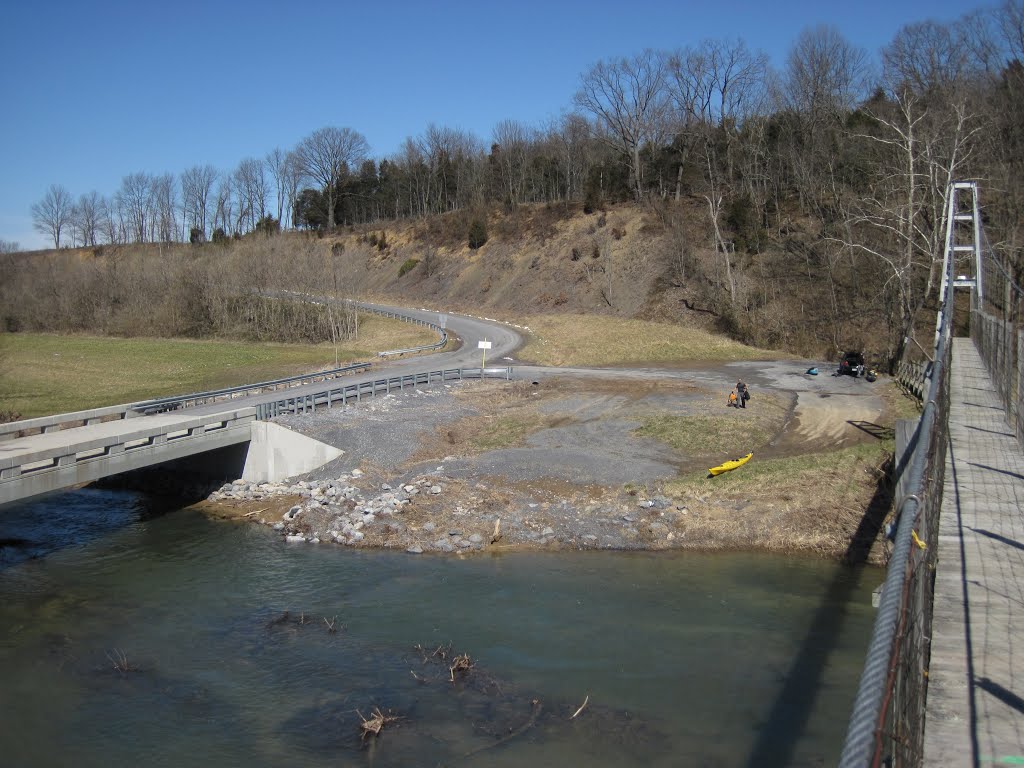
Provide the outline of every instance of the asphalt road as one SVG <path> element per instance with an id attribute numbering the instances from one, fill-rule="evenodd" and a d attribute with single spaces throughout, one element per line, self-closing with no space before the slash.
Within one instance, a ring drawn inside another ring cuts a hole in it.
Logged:
<path id="1" fill-rule="evenodd" d="M 336 380 L 339 386 L 367 382 L 398 374 L 457 368 L 480 368 L 485 356 L 477 344 L 485 340 L 491 342 L 491 348 L 486 351 L 487 367 L 504 366 L 510 364 L 512 353 L 523 344 L 522 336 L 513 328 L 495 321 L 436 311 L 361 302 L 366 306 L 393 312 L 440 325 L 449 332 L 449 344 L 446 350 L 426 355 L 413 354 L 397 358 L 383 358 L 373 361 L 371 369 Z M 230 401 L 232 407 L 254 406 L 259 403 L 302 396 L 325 390 L 325 383 L 319 382 L 274 392 L 237 398 Z M 226 404 L 222 401 L 187 409 L 195 413 L 211 413 L 223 410 Z"/>

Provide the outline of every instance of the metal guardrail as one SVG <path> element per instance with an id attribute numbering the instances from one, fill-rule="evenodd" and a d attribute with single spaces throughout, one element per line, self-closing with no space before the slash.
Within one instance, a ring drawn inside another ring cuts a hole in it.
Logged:
<path id="1" fill-rule="evenodd" d="M 352 304 L 358 308 L 384 317 L 396 319 L 428 327 L 440 334 L 439 341 L 429 345 L 424 345 L 403 349 L 391 350 L 378 352 L 378 357 L 400 356 L 402 355 L 441 349 L 447 345 L 449 338 L 446 330 L 438 324 L 376 307 L 375 306 L 352 301 Z"/>
<path id="2" fill-rule="evenodd" d="M 370 363 L 358 363 L 329 370 L 307 374 L 302 374 L 286 378 L 223 389 L 139 402 L 132 405 L 131 409 L 146 415 L 174 410 L 184 407 L 193 407 L 236 397 L 260 394 L 269 390 L 277 391 L 279 387 L 301 386 L 331 379 L 347 374 L 370 369 Z"/>
<path id="3" fill-rule="evenodd" d="M 359 401 L 364 397 L 370 397 L 409 387 L 422 386 L 471 379 L 497 378 L 511 380 L 512 369 L 508 367 L 499 368 L 441 369 L 432 371 L 388 377 L 369 382 L 357 383 L 290 398 L 260 403 L 255 406 L 257 419 L 264 420 L 285 414 L 297 414 L 314 413 L 318 407 L 325 408 L 346 405 L 351 401 Z"/>
<path id="4" fill-rule="evenodd" d="M 438 324 L 398 312 L 383 309 L 375 305 L 361 302 L 350 299 L 337 299 L 292 291 L 268 291 L 264 294 L 273 297 L 284 293 L 300 297 L 312 303 L 325 304 L 332 301 L 347 304 L 360 310 L 381 316 L 428 327 L 437 332 L 440 336 L 439 341 L 432 344 L 402 349 L 377 352 L 378 357 L 396 356 L 440 349 L 447 345 L 449 338 L 446 330 Z"/>

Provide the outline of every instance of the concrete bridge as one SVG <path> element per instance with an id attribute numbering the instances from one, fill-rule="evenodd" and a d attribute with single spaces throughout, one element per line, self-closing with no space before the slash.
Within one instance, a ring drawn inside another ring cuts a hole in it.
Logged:
<path id="1" fill-rule="evenodd" d="M 0 437 L 0 505 L 139 469 L 236 446 L 245 446 L 239 475 L 253 481 L 275 480 L 312 470 L 339 454 L 336 449 L 263 421 L 282 412 L 298 412 L 339 405 L 411 386 L 421 386 L 470 377 L 509 377 L 507 366 L 483 368 L 478 342 L 485 338 L 492 343 L 489 353 L 492 361 L 499 362 L 522 342 L 518 333 L 506 325 L 470 317 L 373 305 L 372 310 L 391 313 L 411 321 L 447 327 L 448 351 L 386 363 L 379 371 L 367 365 L 349 367 L 355 369 L 295 378 L 286 389 L 255 386 L 191 397 L 109 407 L 6 425 Z M 40 432 L 18 437 L 15 429 Z"/>

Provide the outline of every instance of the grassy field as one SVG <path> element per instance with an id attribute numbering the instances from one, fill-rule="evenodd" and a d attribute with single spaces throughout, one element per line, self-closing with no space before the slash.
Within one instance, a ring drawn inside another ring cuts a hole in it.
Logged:
<path id="1" fill-rule="evenodd" d="M 635 431 L 636 435 L 656 439 L 687 455 L 694 456 L 721 456 L 722 460 L 739 457 L 768 443 L 782 427 L 788 411 L 788 398 L 761 393 L 756 406 L 738 411 L 724 406 L 720 399 L 707 401 L 706 414 L 696 415 L 667 412 L 652 413 L 643 417 L 642 426 Z"/>
<path id="2" fill-rule="evenodd" d="M 690 361 L 729 361 L 779 358 L 778 352 L 749 347 L 721 336 L 698 329 L 645 321 L 602 316 L 560 315 L 546 315 L 527 318 L 526 325 L 532 330 L 532 336 L 518 355 L 522 360 L 545 365 L 574 366 L 667 363 Z"/>
<path id="3" fill-rule="evenodd" d="M 336 351 L 334 345 L 294 345 L 172 339 L 119 338 L 33 334 L 0 334 L 0 412 L 12 411 L 26 418 L 250 383 L 335 367 Z M 436 341 L 435 334 L 424 327 L 363 314 L 358 338 L 337 348 L 338 363 L 374 360 L 377 351 L 414 346 Z"/>

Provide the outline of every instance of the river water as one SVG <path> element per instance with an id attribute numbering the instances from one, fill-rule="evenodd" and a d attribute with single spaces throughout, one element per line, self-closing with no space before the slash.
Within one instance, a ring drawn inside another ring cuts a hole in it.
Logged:
<path id="1" fill-rule="evenodd" d="M 210 520 L 190 509 L 168 509 L 130 492 L 81 490 L 0 510 L 0 762 L 6 766 L 439 766 L 818 766 L 837 762 L 874 615 L 869 596 L 882 573 L 849 569 L 818 559 L 753 554 L 635 553 L 530 553 L 460 558 L 357 551 L 329 545 L 288 544 L 266 527 Z M 386 723 L 378 737 L 360 741 L 360 722 L 376 708 L 401 719 Z M 474 665 L 468 672 L 450 671 L 456 656 L 465 653 Z"/>

